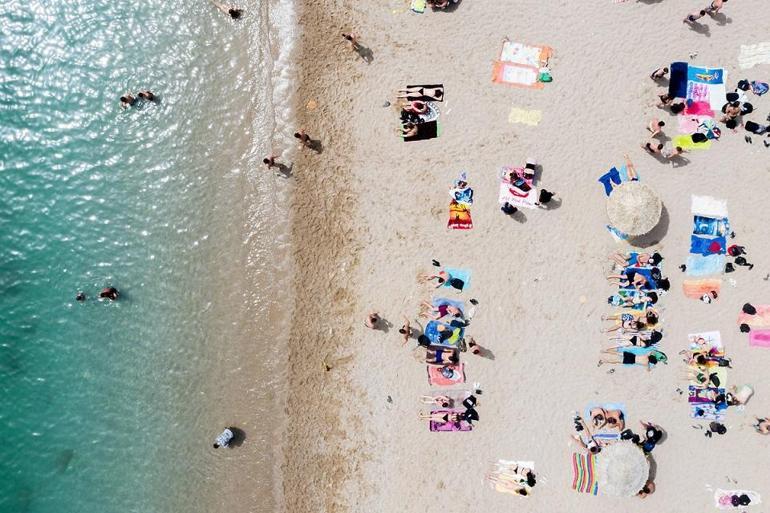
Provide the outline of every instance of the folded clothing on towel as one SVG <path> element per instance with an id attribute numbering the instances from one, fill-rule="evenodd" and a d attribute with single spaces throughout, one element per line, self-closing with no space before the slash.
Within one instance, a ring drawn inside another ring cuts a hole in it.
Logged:
<path id="1" fill-rule="evenodd" d="M 448 386 L 465 383 L 464 363 L 463 362 L 453 365 L 447 365 L 443 367 L 427 366 L 428 380 L 430 385 L 435 386 Z"/>

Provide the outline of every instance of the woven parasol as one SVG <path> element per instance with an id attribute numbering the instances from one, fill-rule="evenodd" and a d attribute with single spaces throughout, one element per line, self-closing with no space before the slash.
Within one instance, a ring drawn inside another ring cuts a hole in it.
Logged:
<path id="1" fill-rule="evenodd" d="M 598 488 L 601 494 L 616 496 L 634 496 L 642 489 L 648 480 L 650 467 L 648 459 L 640 448 L 630 441 L 619 441 L 603 448 L 596 458 L 597 462 Z"/>
<path id="2" fill-rule="evenodd" d="M 607 201 L 607 211 L 611 224 L 620 231 L 632 236 L 642 235 L 651 231 L 660 221 L 662 210 L 662 202 L 655 191 L 650 187 L 637 181 L 623 183 L 615 188 Z"/>

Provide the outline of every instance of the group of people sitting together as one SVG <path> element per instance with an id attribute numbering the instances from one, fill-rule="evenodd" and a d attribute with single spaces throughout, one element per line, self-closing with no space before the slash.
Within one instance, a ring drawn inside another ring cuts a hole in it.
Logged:
<path id="1" fill-rule="evenodd" d="M 420 136 L 421 125 L 430 125 L 430 133 L 423 134 L 425 139 L 438 136 L 437 118 L 439 113 L 438 109 L 434 102 L 443 102 L 444 96 L 444 85 L 436 84 L 434 85 L 419 85 L 409 86 L 398 91 L 396 95 L 396 106 L 400 108 L 400 124 L 399 135 L 405 139 L 411 139 Z"/>
<path id="2" fill-rule="evenodd" d="M 599 365 L 608 364 L 636 365 L 646 366 L 649 371 L 659 363 L 667 363 L 667 356 L 655 347 L 662 339 L 662 333 L 659 327 L 660 314 L 656 307 L 660 296 L 671 288 L 669 280 L 661 275 L 659 266 L 664 258 L 658 253 L 626 253 L 616 252 L 608 256 L 613 266 L 612 272 L 607 276 L 607 280 L 618 287 L 618 292 L 608 297 L 607 302 L 618 309 L 615 313 L 601 316 L 603 321 L 611 321 L 611 325 L 602 329 L 602 333 L 610 333 L 611 346 L 602 350 L 602 357 L 599 361 Z"/>

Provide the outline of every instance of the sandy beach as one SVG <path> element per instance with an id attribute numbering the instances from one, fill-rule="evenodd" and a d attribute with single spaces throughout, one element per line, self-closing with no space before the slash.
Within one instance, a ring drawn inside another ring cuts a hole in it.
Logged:
<path id="1" fill-rule="evenodd" d="M 306 1 L 298 18 L 302 27 L 297 107 L 300 125 L 323 144 L 323 152 L 299 151 L 294 167 L 293 233 L 296 299 L 290 336 L 288 418 L 282 473 L 287 512 L 347 511 L 556 511 L 600 507 L 671 512 L 711 510 L 714 488 L 753 490 L 770 495 L 767 459 L 770 437 L 758 436 L 750 425 L 754 416 L 770 415 L 769 349 L 751 347 L 735 323 L 743 303 L 770 304 L 770 245 L 765 228 L 770 220 L 763 192 L 770 187 L 770 151 L 757 136 L 747 145 L 743 131 L 726 130 L 710 150 L 689 152 L 680 166 L 658 161 L 641 150 L 651 118 L 665 119 L 669 138 L 677 134 L 675 117 L 654 105 L 664 88 L 647 77 L 651 71 L 676 61 L 725 69 L 730 92 L 739 79 L 769 81 L 770 64 L 738 68 L 739 46 L 769 40 L 770 13 L 759 0 L 729 1 L 719 17 L 702 19 L 704 28 L 694 31 L 680 20 L 699 3 L 608 1 L 581 4 L 463 0 L 450 12 L 411 13 L 407 2 L 388 0 L 370 6 L 350 1 Z M 654 369 L 597 367 L 600 350 L 607 345 L 600 315 L 609 313 L 608 253 L 629 247 L 615 242 L 607 231 L 606 198 L 597 177 L 620 163 L 627 152 L 644 182 L 657 190 L 665 207 L 662 222 L 645 243 L 665 256 L 662 267 L 673 287 L 660 301 L 664 338 L 660 345 L 670 361 Z M 414 341 L 403 347 L 398 331 L 403 314 L 416 322 L 419 304 L 434 295 L 433 287 L 418 283 L 417 274 L 432 271 L 431 260 L 471 270 L 472 280 L 460 299 L 476 298 L 480 305 L 467 332 L 492 353 L 493 359 L 463 353 L 468 385 L 480 383 L 479 423 L 468 433 L 432 433 L 418 417 L 419 396 L 430 391 L 425 366 L 413 357 Z M 647 419 L 663 427 L 668 436 L 654 451 L 656 493 L 644 499 L 584 495 L 571 490 L 572 414 L 592 402 L 624 402 L 630 428 Z M 692 222 L 690 194 L 709 195 L 727 200 L 733 230 L 755 267 L 725 275 L 719 300 L 711 305 L 683 297 L 679 265 L 687 260 Z M 676 391 L 687 385 L 679 351 L 686 348 L 688 333 L 719 330 L 732 363 L 729 385 L 751 384 L 757 391 L 744 410 L 728 412 L 725 435 L 707 439 L 688 415 L 687 399 Z M 446 89 L 441 108 L 442 133 L 437 139 L 404 143 L 396 134 L 395 91 L 407 84 L 440 84 Z M 492 67 L 504 38 L 553 48 L 552 81 L 539 91 L 491 83 Z M 529 156 L 542 166 L 538 185 L 560 194 L 559 208 L 525 210 L 514 220 L 501 213 L 497 199 L 501 166 L 522 166 Z M 539 482 L 528 499 L 494 492 L 483 478 L 496 459 L 534 461 Z M 474 190 L 473 230 L 447 230 L 449 187 L 464 169 Z M 339 35 L 353 29 L 374 57 L 369 65 L 356 56 Z M 508 122 L 511 108 L 541 110 L 543 119 L 535 126 Z M 762 123 L 770 111 L 770 95 L 751 99 L 756 111 L 743 119 Z M 370 331 L 362 323 L 369 310 L 377 310 L 390 324 L 387 330 Z"/>

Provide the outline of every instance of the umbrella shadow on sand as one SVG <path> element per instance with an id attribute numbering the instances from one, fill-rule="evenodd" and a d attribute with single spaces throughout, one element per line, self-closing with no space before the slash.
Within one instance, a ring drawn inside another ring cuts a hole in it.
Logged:
<path id="1" fill-rule="evenodd" d="M 668 231 L 670 222 L 670 216 L 664 203 L 661 213 L 660 220 L 656 226 L 647 234 L 629 238 L 627 241 L 630 245 L 639 248 L 644 248 L 656 245 L 665 237 Z"/>

